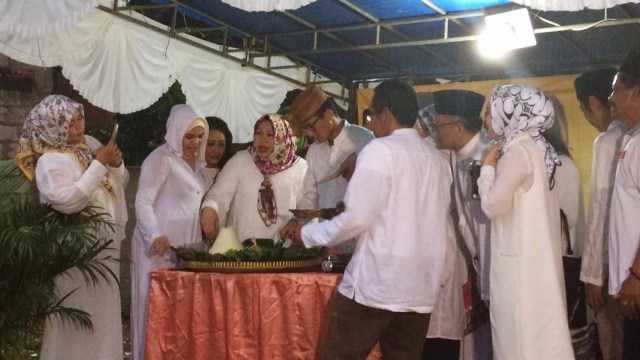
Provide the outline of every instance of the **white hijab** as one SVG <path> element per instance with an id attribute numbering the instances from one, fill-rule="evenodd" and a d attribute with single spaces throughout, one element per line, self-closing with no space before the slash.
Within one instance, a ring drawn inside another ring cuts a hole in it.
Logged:
<path id="1" fill-rule="evenodd" d="M 182 141 L 185 134 L 192 128 L 192 124 L 195 120 L 199 120 L 205 131 L 203 139 L 207 139 L 209 130 L 208 125 L 203 116 L 199 114 L 191 107 L 185 104 L 180 104 L 172 107 L 170 114 L 167 120 L 165 138 L 167 147 L 171 152 L 179 157 L 182 157 L 183 153 Z M 200 145 L 197 161 L 198 164 L 205 164 L 205 160 L 206 140 L 203 140 Z"/>

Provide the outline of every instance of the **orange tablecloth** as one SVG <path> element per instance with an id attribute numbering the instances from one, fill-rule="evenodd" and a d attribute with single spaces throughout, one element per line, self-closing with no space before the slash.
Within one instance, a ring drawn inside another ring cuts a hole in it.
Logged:
<path id="1" fill-rule="evenodd" d="M 341 278 L 341 274 L 313 273 L 272 273 L 230 274 L 189 272 L 174 270 L 160 270 L 152 273 L 151 277 L 149 309 L 145 351 L 147 359 L 183 359 L 187 360 L 208 359 L 244 359 L 248 360 L 301 359 L 309 360 L 315 359 L 326 322 L 325 309 Z M 375 349 L 369 359 L 379 358 L 379 350 Z"/>

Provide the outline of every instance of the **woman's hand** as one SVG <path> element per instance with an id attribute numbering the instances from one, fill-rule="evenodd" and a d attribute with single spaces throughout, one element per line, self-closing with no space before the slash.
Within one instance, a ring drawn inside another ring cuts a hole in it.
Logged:
<path id="1" fill-rule="evenodd" d="M 110 141 L 107 145 L 98 149 L 96 153 L 95 159 L 101 163 L 106 166 L 115 167 L 119 167 L 122 162 L 122 153 L 115 142 Z"/>
<path id="2" fill-rule="evenodd" d="M 219 221 L 217 212 L 212 208 L 206 207 L 201 210 L 201 226 L 204 237 L 205 243 L 212 245 L 216 238 L 219 232 Z"/>
<path id="3" fill-rule="evenodd" d="M 150 253 L 153 255 L 157 255 L 161 256 L 167 254 L 170 250 L 170 244 L 168 238 L 165 236 L 160 236 L 154 240 L 150 248 Z"/>
<path id="4" fill-rule="evenodd" d="M 497 143 L 492 145 L 486 150 L 485 155 L 483 161 L 483 165 L 491 166 L 495 168 L 497 165 L 497 163 L 502 154 L 501 147 L 501 143 Z"/>

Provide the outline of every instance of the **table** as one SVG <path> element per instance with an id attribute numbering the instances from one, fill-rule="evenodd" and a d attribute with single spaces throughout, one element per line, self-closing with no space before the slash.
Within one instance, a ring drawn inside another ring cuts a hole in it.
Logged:
<path id="1" fill-rule="evenodd" d="M 183 359 L 188 360 L 207 359 L 278 360 L 307 360 L 316 359 L 320 341 L 326 324 L 325 309 L 341 278 L 341 274 L 321 273 L 265 273 L 229 274 L 172 270 L 158 270 L 151 273 L 150 296 L 145 354 L 147 359 Z M 376 359 L 381 356 L 377 346 L 368 359 Z"/>

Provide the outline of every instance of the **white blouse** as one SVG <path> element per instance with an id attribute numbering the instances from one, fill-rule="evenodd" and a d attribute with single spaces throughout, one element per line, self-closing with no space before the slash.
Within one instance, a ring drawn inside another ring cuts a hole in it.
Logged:
<path id="1" fill-rule="evenodd" d="M 264 178 L 247 150 L 239 152 L 230 159 L 218 176 L 215 183 L 204 199 L 202 207 L 212 207 L 218 214 L 220 227 L 228 226 L 232 227 L 241 241 L 250 238 L 272 238 L 293 216 L 288 209 L 295 209 L 301 196 L 304 177 L 307 170 L 307 162 L 300 157 L 290 168 L 270 176 L 277 205 L 277 223 L 267 227 L 258 213 L 258 199 L 260 186 Z"/>

